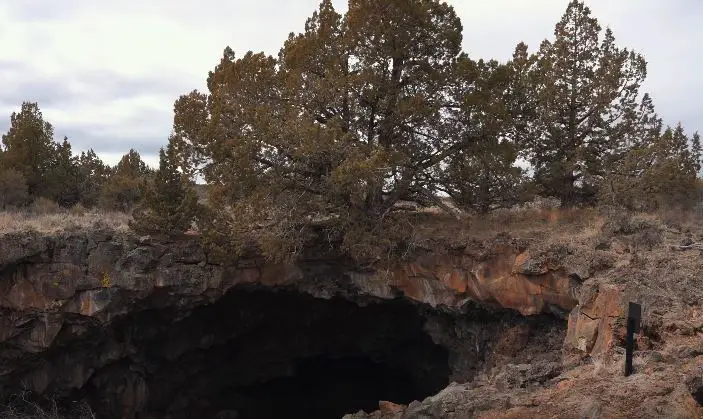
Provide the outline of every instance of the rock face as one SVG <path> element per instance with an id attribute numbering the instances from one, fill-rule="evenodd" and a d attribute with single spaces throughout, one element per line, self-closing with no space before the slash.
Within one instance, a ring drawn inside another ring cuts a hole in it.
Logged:
<path id="1" fill-rule="evenodd" d="M 693 272 L 701 264 L 697 255 L 683 255 L 669 265 L 667 254 L 643 262 L 617 246 L 575 254 L 559 246 L 540 250 L 504 235 L 460 247 L 418 251 L 411 260 L 383 270 L 369 270 L 327 256 L 309 255 L 297 264 L 271 264 L 254 256 L 231 261 L 215 260 L 203 251 L 196 236 L 166 241 L 100 231 L 81 231 L 45 235 L 25 233 L 0 236 L 0 414 L 10 395 L 27 394 L 59 401 L 59 408 L 87 401 L 99 418 L 189 418 L 339 417 L 353 411 L 356 418 L 575 417 L 630 417 L 639 413 L 637 405 L 615 402 L 646 397 L 646 404 L 664 417 L 701 417 L 700 367 L 703 357 L 703 311 L 698 306 L 703 294 L 695 274 L 641 284 L 634 278 L 670 278 L 678 272 Z M 644 307 L 643 332 L 638 339 L 634 376 L 628 380 L 619 377 L 626 302 L 639 301 Z"/>
<path id="2" fill-rule="evenodd" d="M 592 287 L 584 287 L 581 291 L 582 295 L 580 303 L 570 314 L 567 338 L 567 344 L 585 353 L 592 354 L 601 354 L 613 348 L 616 341 L 621 341 L 625 339 L 626 318 L 627 314 L 625 307 L 626 301 L 623 297 L 622 290 L 614 286 Z"/>
<path id="3" fill-rule="evenodd" d="M 447 255 L 443 257 L 432 255 L 419 259 L 415 262 L 399 266 L 387 286 L 402 291 L 405 296 L 414 300 L 432 305 L 459 306 L 469 299 L 498 307 L 517 310 L 524 315 L 533 315 L 543 313 L 565 313 L 574 308 L 577 303 L 574 291 L 580 283 L 559 267 L 551 269 L 547 265 L 536 270 L 528 252 L 520 252 L 516 243 L 500 243 L 490 249 L 482 249 L 478 252 L 466 251 L 457 255 Z"/>
<path id="4" fill-rule="evenodd" d="M 281 411 L 261 407 L 278 405 L 313 417 L 320 412 L 339 416 L 361 406 L 375 407 L 380 398 L 406 403 L 438 392 L 451 381 L 469 381 L 487 367 L 540 359 L 551 363 L 564 337 L 565 315 L 577 305 L 576 294 L 579 282 L 558 266 L 543 266 L 532 260 L 518 242 L 506 239 L 433 253 L 429 252 L 387 271 L 369 271 L 322 258 L 310 258 L 294 265 L 273 265 L 256 258 L 227 261 L 210 260 L 194 237 L 167 241 L 116 235 L 106 230 L 45 236 L 29 233 L 0 236 L 0 393 L 3 397 L 28 391 L 64 401 L 87 400 L 104 417 L 191 417 L 195 414 L 241 414 L 245 417 L 281 417 Z M 329 400 L 328 407 L 304 400 L 316 391 L 320 400 Z M 347 377 L 338 384 L 352 388 L 331 387 L 332 374 Z M 525 337 L 510 343 L 504 339 L 520 329 Z M 272 399 L 272 394 L 296 394 L 296 400 Z M 305 409 L 305 403 L 316 406 L 316 411 Z"/>

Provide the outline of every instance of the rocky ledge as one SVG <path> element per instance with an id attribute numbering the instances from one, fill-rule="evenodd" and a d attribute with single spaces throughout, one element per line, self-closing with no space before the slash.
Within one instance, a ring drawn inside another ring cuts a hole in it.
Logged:
<path id="1" fill-rule="evenodd" d="M 29 232 L 0 235 L 0 395 L 4 401 L 20 393 L 70 403 L 86 399 L 99 417 L 190 417 L 194 414 L 224 417 L 281 417 L 282 412 L 318 417 L 338 417 L 361 408 L 370 413 L 384 399 L 374 417 L 462 417 L 520 407 L 527 396 L 566 385 L 566 374 L 598 357 L 617 357 L 624 333 L 624 305 L 640 290 L 598 278 L 618 267 L 618 248 L 585 252 L 589 257 L 576 257 L 572 248 L 538 246 L 505 236 L 457 247 L 418 251 L 411 260 L 383 270 L 362 269 L 342 260 L 311 256 L 296 264 L 272 264 L 254 256 L 231 261 L 213 260 L 202 250 L 197 237 L 159 240 L 104 231 L 78 231 L 49 236 Z M 679 320 L 656 315 L 656 303 L 647 307 L 650 321 L 642 346 L 655 347 L 664 329 Z M 673 393 L 689 398 L 701 389 L 687 390 L 683 382 Z M 695 400 L 686 413 L 699 412 Z"/>

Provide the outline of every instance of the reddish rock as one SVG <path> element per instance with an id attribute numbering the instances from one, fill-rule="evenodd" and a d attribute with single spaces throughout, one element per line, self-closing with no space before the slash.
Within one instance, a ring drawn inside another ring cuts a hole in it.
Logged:
<path id="1" fill-rule="evenodd" d="M 43 309 L 47 307 L 49 303 L 46 297 L 41 291 L 41 285 L 37 284 L 26 278 L 20 277 L 4 292 L 0 293 L 0 307 L 8 308 L 18 310 L 31 309 Z"/>
<path id="2" fill-rule="evenodd" d="M 541 261 L 536 260 L 532 258 L 530 252 L 526 251 L 517 256 L 514 263 L 512 273 L 516 274 L 531 275 L 543 275 L 548 273 L 549 269 L 546 264 Z"/>
<path id="3" fill-rule="evenodd" d="M 574 309 L 569 317 L 568 332 L 565 344 L 589 354 L 601 354 L 613 347 L 616 336 L 623 335 L 624 316 L 625 316 L 621 290 L 613 286 L 602 286 L 585 294 L 578 307 Z"/>
<path id="4" fill-rule="evenodd" d="M 394 272 L 392 286 L 401 291 L 408 298 L 433 305 L 455 306 L 460 304 L 468 297 L 480 302 L 485 302 L 505 308 L 514 309 L 525 315 L 533 315 L 549 311 L 548 305 L 556 306 L 566 311 L 573 309 L 578 301 L 572 297 L 574 284 L 565 271 L 547 271 L 541 275 L 526 275 L 515 272 L 515 266 L 530 255 L 525 253 L 517 255 L 509 249 L 501 249 L 494 258 L 475 264 L 473 271 L 455 267 L 465 265 L 462 260 L 444 260 L 440 263 L 430 264 L 428 260 L 423 260 L 427 265 L 419 263 L 409 263 L 398 266 Z"/>
<path id="5" fill-rule="evenodd" d="M 386 401 L 379 401 L 379 410 L 382 414 L 387 415 L 398 414 L 402 414 L 406 408 L 405 406 Z"/>

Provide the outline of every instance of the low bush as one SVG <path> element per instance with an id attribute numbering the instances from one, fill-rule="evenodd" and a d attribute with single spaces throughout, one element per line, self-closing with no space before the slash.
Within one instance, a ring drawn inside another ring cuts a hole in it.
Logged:
<path id="1" fill-rule="evenodd" d="M 37 197 L 32 203 L 30 210 L 33 214 L 39 215 L 43 215 L 56 214 L 61 210 L 58 204 L 54 201 L 50 199 L 42 197 Z"/>

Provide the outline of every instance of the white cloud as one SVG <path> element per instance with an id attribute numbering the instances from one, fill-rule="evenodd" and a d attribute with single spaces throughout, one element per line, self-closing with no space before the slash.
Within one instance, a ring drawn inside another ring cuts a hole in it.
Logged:
<path id="1" fill-rule="evenodd" d="M 218 61 L 224 47 L 229 45 L 239 54 L 252 50 L 276 54 L 288 33 L 302 30 L 305 20 L 317 6 L 319 0 L 149 0 L 122 0 L 115 2 L 87 0 L 24 0 L 0 2 L 0 78 L 5 84 L 0 91 L 0 130 L 5 130 L 11 112 L 19 107 L 21 100 L 38 100 L 46 118 L 54 124 L 58 135 L 78 136 L 81 149 L 90 145 L 113 161 L 121 154 L 116 151 L 142 147 L 152 155 L 165 142 L 170 131 L 173 101 L 181 94 L 196 88 L 203 89 L 208 72 Z M 703 31 L 696 26 L 702 7 L 693 2 L 666 2 L 658 0 L 592 0 L 587 2 L 603 25 L 612 27 L 620 44 L 642 52 L 649 61 L 650 73 L 646 88 L 652 92 L 659 111 L 670 124 L 682 119 L 692 129 L 703 123 L 702 108 L 695 93 L 703 87 L 698 76 L 697 47 L 703 39 Z M 464 24 L 465 48 L 473 57 L 508 59 L 518 41 L 526 41 L 534 50 L 542 39 L 552 36 L 553 27 L 567 5 L 568 0 L 499 0 L 485 1 L 451 0 Z M 335 0 L 334 5 L 343 11 L 347 1 Z"/>

